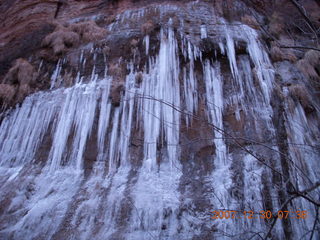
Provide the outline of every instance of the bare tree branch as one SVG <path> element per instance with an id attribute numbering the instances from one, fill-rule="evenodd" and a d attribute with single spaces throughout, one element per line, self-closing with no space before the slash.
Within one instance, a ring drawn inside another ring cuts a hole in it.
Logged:
<path id="1" fill-rule="evenodd" d="M 320 49 L 318 48 L 312 47 L 298 46 L 291 46 L 279 45 L 280 48 L 291 48 L 296 49 L 294 48 L 299 49 L 306 49 L 311 50 L 320 51 Z"/>
<path id="2" fill-rule="evenodd" d="M 305 196 L 304 194 L 306 194 L 314 190 L 320 186 L 320 182 L 316 182 L 313 186 L 309 188 L 299 192 L 292 192 L 294 193 L 289 192 L 287 193 L 294 194 L 294 196 L 291 196 L 281 207 L 278 211 L 283 211 L 288 204 L 293 200 L 296 198 L 301 197 L 306 199 L 312 203 L 317 206 L 317 214 L 313 229 L 315 229 L 316 223 L 318 216 L 318 209 L 320 205 L 315 201 Z M 278 218 L 277 216 L 279 215 L 273 213 L 274 219 L 271 226 L 268 231 L 264 239 L 267 240 L 272 230 L 275 225 Z M 310 239 L 312 239 L 311 237 Z"/>
<path id="3" fill-rule="evenodd" d="M 320 202 L 318 202 L 315 200 L 307 196 L 306 195 L 310 192 L 314 190 L 320 186 L 320 182 L 316 182 L 314 185 L 309 188 L 306 189 L 302 191 L 298 191 L 290 192 L 292 191 L 287 191 L 288 193 L 294 195 L 299 196 L 307 200 L 315 205 L 315 206 L 320 207 Z"/>
<path id="4" fill-rule="evenodd" d="M 314 33 L 316 37 L 317 39 L 318 37 L 317 30 L 310 19 L 307 15 L 307 13 L 301 4 L 295 0 L 290 0 L 291 2 L 298 10 L 308 24 L 308 25 L 310 28 Z"/>
<path id="5" fill-rule="evenodd" d="M 249 10 L 256 20 L 260 27 L 265 33 L 266 34 L 279 46 L 277 47 L 284 48 L 298 49 L 302 49 L 311 50 L 320 51 L 320 48 L 304 46 L 289 46 L 283 45 L 266 29 L 265 29 L 263 25 L 259 23 L 259 20 L 255 13 L 251 10 Z M 315 30 L 313 30 L 313 34 L 316 34 L 317 31 Z M 297 1 L 291 0 L 292 1 L 296 2 Z"/>
<path id="6" fill-rule="evenodd" d="M 318 220 L 319 212 L 319 207 L 316 211 L 316 215 L 312 230 L 310 238 L 310 240 L 312 240 L 315 230 L 316 224 Z"/>
<path id="7" fill-rule="evenodd" d="M 184 111 L 176 106 L 172 104 L 159 99 L 157 99 L 151 96 L 139 94 L 137 92 L 138 98 L 140 98 L 147 99 L 157 101 L 168 106 L 169 106 L 175 110 L 185 115 L 188 115 L 193 118 L 200 121 L 204 122 L 208 125 L 210 126 L 216 131 L 222 134 L 233 141 L 237 146 L 252 156 L 261 163 L 284 178 L 285 178 L 283 174 L 268 164 L 267 165 L 266 160 L 257 155 L 250 150 L 243 146 L 238 139 L 242 139 L 240 138 L 234 137 L 234 136 L 224 130 L 219 128 L 213 124 L 189 112 Z M 300 171 L 305 178 L 306 178 L 311 184 L 312 182 L 308 176 L 298 167 L 295 164 L 291 159 L 287 159 L 293 163 L 293 167 Z M 276 151 L 277 152 L 280 154 L 280 152 Z M 263 144 L 263 146 L 267 146 L 265 145 Z"/>

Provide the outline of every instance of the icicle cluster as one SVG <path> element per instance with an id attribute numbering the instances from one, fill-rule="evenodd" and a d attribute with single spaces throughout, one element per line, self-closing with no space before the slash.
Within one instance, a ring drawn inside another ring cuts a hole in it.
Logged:
<path id="1" fill-rule="evenodd" d="M 273 111 L 270 102 L 274 81 L 274 70 L 264 49 L 259 42 L 257 32 L 246 26 L 239 26 L 237 32 L 226 25 L 221 40 L 217 44 L 222 55 L 227 55 L 232 77 L 228 94 L 226 94 L 220 59 L 203 59 L 200 49 L 183 36 L 178 40 L 170 22 L 169 27 L 161 29 L 159 55 L 149 57 L 150 35 L 144 38 L 145 50 L 148 60 L 148 70 L 142 73 L 142 82 L 139 86 L 135 80 L 137 75 L 132 64 L 128 64 L 129 73 L 126 77 L 124 91 L 121 97 L 120 106 L 113 107 L 109 98 L 114 79 L 107 74 L 102 80 L 98 78 L 94 71 L 90 80 L 85 83 L 78 73 L 75 85 L 69 88 L 55 88 L 61 85 L 61 71 L 64 61 L 60 59 L 51 79 L 51 90 L 47 92 L 39 92 L 28 97 L 21 106 L 8 113 L 0 125 L 0 164 L 2 168 L 26 166 L 31 163 L 41 163 L 45 165 L 40 175 L 34 179 L 39 192 L 28 199 L 27 214 L 14 226 L 15 236 L 31 235 L 32 229 L 39 221 L 44 213 L 52 211 L 52 216 L 56 221 L 47 232 L 49 239 L 58 228 L 63 218 L 53 211 L 59 211 L 62 215 L 66 214 L 71 197 L 75 200 L 72 219 L 68 222 L 70 228 L 77 228 L 79 232 L 72 237 L 79 239 L 86 239 L 93 234 L 107 238 L 115 234 L 121 211 L 127 205 L 130 212 L 127 229 L 128 239 L 145 239 L 146 231 L 156 239 L 191 239 L 188 232 L 189 218 L 196 222 L 192 214 L 184 213 L 186 219 L 182 220 L 178 213 L 182 202 L 186 202 L 179 191 L 180 178 L 183 174 L 183 166 L 180 160 L 180 138 L 182 121 L 188 127 L 193 126 L 192 115 L 198 112 L 199 103 L 203 94 L 205 98 L 207 118 L 211 126 L 212 142 L 216 149 L 212 157 L 214 169 L 208 179 L 213 189 L 210 202 L 214 208 L 241 208 L 230 192 L 234 182 L 232 169 L 233 155 L 228 151 L 224 133 L 224 111 L 228 106 L 235 105 L 235 113 L 237 121 L 241 120 L 240 110 L 254 117 L 254 127 L 257 133 L 263 124 L 269 127 L 271 137 L 276 133 L 272 122 Z M 263 174 L 271 175 L 270 171 L 260 164 L 250 154 L 242 154 L 244 182 L 244 201 L 251 208 L 263 210 L 261 187 Z M 307 121 L 301 106 L 297 106 L 293 114 L 288 115 L 286 128 L 291 132 L 290 141 L 297 144 L 312 142 L 312 138 L 309 134 L 305 135 L 301 126 L 307 126 Z M 91 177 L 81 186 L 83 193 L 77 193 L 82 177 L 85 161 L 85 154 L 89 139 L 96 135 L 96 156 Z M 267 228 L 263 222 L 243 223 L 247 220 L 236 220 L 238 224 L 222 221 L 217 224 L 218 230 L 239 232 L 255 227 Z M 310 172 L 310 178 L 316 180 L 316 175 L 311 174 L 316 164 L 315 155 L 309 156 L 307 152 L 291 149 L 293 161 L 299 165 L 297 156 L 310 157 L 312 161 L 304 162 L 306 171 Z M 136 166 L 132 166 L 133 157 L 132 138 L 142 136 L 143 155 Z M 45 139 L 51 141 L 49 153 L 46 159 L 39 159 L 38 153 Z M 239 39 L 245 42 L 248 54 L 237 56 L 235 45 Z M 5 170 L 9 180 L 17 177 L 22 168 L 16 168 L 15 173 Z M 201 63 L 203 78 L 198 79 L 195 67 L 197 61 Z M 209 36 L 205 25 L 200 25 L 200 32 L 202 40 Z M 309 209 L 311 215 L 315 213 L 310 206 L 297 203 L 301 208 Z M 114 23 L 119 24 L 127 18 L 127 12 Z M 180 53 L 189 64 L 181 66 Z M 86 65 L 86 60 L 82 55 L 79 60 L 82 65 Z M 201 93 L 199 89 L 201 83 L 205 88 L 205 93 Z M 44 204 L 45 196 L 49 196 L 50 204 Z M 43 189 L 43 183 L 48 184 L 48 190 Z M 105 227 L 99 228 L 96 219 Z M 273 190 L 272 197 L 277 197 L 277 193 Z M 207 222 L 203 224 L 212 227 L 212 223 Z M 281 228 L 277 228 L 278 233 L 282 236 Z M 68 200 L 60 195 L 67 194 Z M 301 182 L 297 182 L 302 187 L 306 186 Z M 131 174 L 136 174 L 133 181 Z M 135 14 L 143 15 L 143 11 Z"/>

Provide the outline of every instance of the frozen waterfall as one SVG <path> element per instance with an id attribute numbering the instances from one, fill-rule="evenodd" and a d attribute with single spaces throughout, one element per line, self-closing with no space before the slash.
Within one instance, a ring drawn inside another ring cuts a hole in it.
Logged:
<path id="1" fill-rule="evenodd" d="M 92 76 L 87 79 L 80 78 L 80 72 L 73 86 L 67 88 L 59 87 L 64 60 L 59 60 L 51 78 L 52 82 L 50 90 L 38 92 L 27 97 L 21 105 L 6 112 L 0 124 L 0 200 L 11 199 L 0 217 L 0 239 L 49 239 L 128 239 L 132 240 L 153 239 L 195 239 L 206 231 L 208 238 L 200 239 L 226 239 L 228 235 L 248 240 L 251 232 L 268 232 L 270 223 L 264 220 L 233 219 L 213 220 L 211 212 L 216 210 L 255 211 L 267 210 L 265 197 L 275 210 L 280 208 L 282 203 L 278 201 L 281 186 L 273 185 L 271 179 L 276 177 L 270 167 L 282 172 L 281 158 L 276 141 L 276 128 L 273 121 L 274 113 L 271 101 L 275 86 L 274 69 L 256 31 L 244 25 L 234 26 L 224 25 L 216 43 L 220 55 L 226 57 L 226 61 L 202 55 L 201 49 L 184 34 L 179 35 L 171 19 L 158 33 L 159 45 L 158 54 L 152 55 L 153 44 L 148 34 L 143 40 L 147 61 L 142 72 L 136 71 L 133 62 L 128 63 L 119 105 L 115 107 L 111 101 L 111 93 L 117 85 L 107 68 L 104 77 L 99 76 L 93 68 Z M 295 148 L 294 144 L 315 145 L 315 135 L 320 133 L 315 125 L 311 130 L 305 129 L 309 122 L 301 106 L 297 105 L 292 112 L 285 108 L 285 129 L 292 134 L 285 140 L 290 143 L 290 163 L 288 179 L 304 189 L 319 178 L 318 155 L 313 149 Z M 309 219 L 290 220 L 291 239 L 298 239 L 312 226 L 316 211 L 309 202 L 296 199 L 291 210 L 302 209 L 308 211 Z M 193 136 L 192 131 L 203 131 L 209 137 L 208 144 L 215 150 L 202 162 L 187 150 L 199 145 L 191 145 L 193 141 L 204 141 L 199 136 L 187 138 L 185 132 Z M 225 134 L 229 129 L 241 126 L 256 137 L 256 143 L 237 137 L 248 151 L 236 148 L 231 136 Z M 121 14 L 109 29 L 114 29 L 126 19 L 127 15 L 139 17 L 143 12 Z M 279 239 L 284 239 L 283 221 L 277 221 L 274 229 Z M 209 38 L 210 32 L 203 23 L 199 28 L 202 40 Z M 236 47 L 239 41 L 245 42 L 247 52 L 238 54 Z M 267 149 L 257 143 L 261 139 L 268 139 Z M 253 156 L 269 156 L 263 164 Z M 208 172 L 198 169 L 197 165 L 210 166 Z M 227 117 L 235 122 L 235 126 L 226 125 Z M 87 64 L 85 56 L 80 55 L 80 63 Z M 141 84 L 136 81 L 138 73 L 142 79 Z M 301 168 L 308 176 L 309 180 L 300 173 Z M 10 188 L 17 188 L 10 196 Z M 234 115 L 225 114 L 230 110 Z M 203 130 L 204 121 L 208 123 Z"/>

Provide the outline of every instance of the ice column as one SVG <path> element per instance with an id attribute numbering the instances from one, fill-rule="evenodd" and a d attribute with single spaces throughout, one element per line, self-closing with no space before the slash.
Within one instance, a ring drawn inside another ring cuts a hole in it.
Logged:
<path id="1" fill-rule="evenodd" d="M 187 114 L 186 115 L 186 119 L 187 127 L 190 123 L 190 114 L 191 114 L 197 111 L 198 105 L 198 100 L 197 83 L 197 79 L 194 72 L 194 64 L 195 58 L 199 56 L 198 51 L 199 50 L 188 41 L 187 45 L 187 49 L 189 61 L 189 65 L 188 70 L 185 66 L 183 69 L 184 91 L 184 99 L 185 101 L 186 109 L 189 114 Z"/>
<path id="2" fill-rule="evenodd" d="M 106 158 L 106 153 L 105 148 L 107 131 L 109 123 L 110 118 L 111 104 L 109 100 L 109 96 L 111 81 L 112 79 L 108 76 L 105 80 L 105 84 L 102 85 L 102 95 L 100 105 L 100 110 L 98 128 L 98 161 L 101 161 Z"/>
<path id="3" fill-rule="evenodd" d="M 0 126 L 0 165 L 13 166 L 21 165 L 34 160 L 35 154 L 49 127 L 57 113 L 60 100 L 59 95 L 62 91 L 58 90 L 53 93 L 49 93 L 39 92 L 26 98 L 22 105 L 18 108 L 7 114 L 7 115 L 3 120 Z"/>
<path id="4" fill-rule="evenodd" d="M 135 94 L 136 90 L 135 85 L 135 73 L 134 75 L 132 68 L 131 71 L 129 75 L 127 76 L 126 81 L 126 88 L 123 100 L 121 103 L 122 111 L 121 125 L 120 138 L 119 148 L 120 160 L 122 166 L 128 166 L 129 164 L 129 146 L 131 135 L 132 126 L 133 120 L 133 115 L 135 104 Z"/>
<path id="5" fill-rule="evenodd" d="M 167 151 L 168 159 L 172 166 L 174 165 L 177 160 L 177 146 L 179 142 L 180 114 L 177 110 L 180 106 L 179 71 L 179 63 L 176 51 L 177 51 L 177 44 L 175 39 L 173 30 L 169 27 L 167 36 L 162 29 L 161 32 L 161 42 L 159 54 L 155 63 L 151 63 L 150 72 L 145 78 L 142 88 L 143 92 L 142 106 L 141 108 L 144 125 L 144 154 L 146 162 L 150 166 L 150 170 L 156 168 L 157 150 L 157 144 L 161 134 L 167 146 Z"/>
<path id="6" fill-rule="evenodd" d="M 65 99 L 62 105 L 54 130 L 54 134 L 52 146 L 49 154 L 48 165 L 51 172 L 58 169 L 61 164 L 65 165 L 68 161 L 68 165 L 72 165 L 78 171 L 82 169 L 82 159 L 86 142 L 91 133 L 91 131 L 95 114 L 98 90 L 96 81 L 98 76 L 94 76 L 90 83 L 84 84 L 77 83 L 74 87 L 65 90 Z M 71 150 L 68 156 L 68 139 L 71 134 L 73 134 L 73 140 Z"/>
<path id="7" fill-rule="evenodd" d="M 232 182 L 230 175 L 228 156 L 227 151 L 226 145 L 224 139 L 223 128 L 223 118 L 222 116 L 224 104 L 223 99 L 223 93 L 222 80 L 220 70 L 220 65 L 216 62 L 213 67 L 209 61 L 210 60 L 206 60 L 203 67 L 204 71 L 204 77 L 206 89 L 206 96 L 208 112 L 209 122 L 215 126 L 214 133 L 214 142 L 216 149 L 215 153 L 214 164 L 215 168 L 212 176 L 215 199 L 213 203 L 217 208 L 232 208 L 229 197 L 228 190 L 231 186 Z M 226 227 L 222 221 L 221 223 L 225 227 Z"/>

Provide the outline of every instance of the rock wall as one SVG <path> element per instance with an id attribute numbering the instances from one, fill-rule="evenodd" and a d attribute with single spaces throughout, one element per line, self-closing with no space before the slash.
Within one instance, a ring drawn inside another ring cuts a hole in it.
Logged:
<path id="1" fill-rule="evenodd" d="M 291 1 L 91 1 L 2 1 L 0 12 L 3 17 L 0 39 L 0 99 L 2 107 L 0 118 L 0 239 L 222 239 L 229 237 L 240 239 L 278 239 L 319 238 L 317 209 L 319 169 L 319 67 L 320 55 L 317 49 L 317 36 Z M 301 1 L 313 25 L 319 28 L 319 5 L 312 1 Z M 236 219 L 212 219 L 216 210 L 235 211 Z M 279 211 L 290 210 L 289 219 L 267 218 L 260 212 L 268 210 L 276 217 Z"/>

